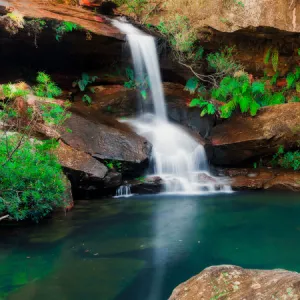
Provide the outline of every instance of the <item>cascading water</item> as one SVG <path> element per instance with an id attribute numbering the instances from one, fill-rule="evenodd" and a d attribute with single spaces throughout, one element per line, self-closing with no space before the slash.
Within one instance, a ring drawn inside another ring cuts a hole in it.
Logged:
<path id="1" fill-rule="evenodd" d="M 116 20 L 112 24 L 118 28 L 127 35 L 128 40 L 134 64 L 135 74 L 137 80 L 144 77 L 143 74 L 147 73 L 149 79 L 149 83 L 154 112 L 146 111 L 138 118 L 127 122 L 135 128 L 136 132 L 149 140 L 153 146 L 153 153 L 154 173 L 162 178 L 165 184 L 166 192 L 175 193 L 186 193 L 190 194 L 208 192 L 215 192 L 216 190 L 229 191 L 231 190 L 224 181 L 209 174 L 208 165 L 204 147 L 201 145 L 184 130 L 168 121 L 164 96 L 155 41 L 153 37 L 144 33 L 129 23 Z"/>
<path id="2" fill-rule="evenodd" d="M 116 192 L 116 196 L 115 196 L 116 198 L 123 197 L 128 197 L 132 196 L 131 189 L 131 185 L 123 185 L 119 187 Z"/>

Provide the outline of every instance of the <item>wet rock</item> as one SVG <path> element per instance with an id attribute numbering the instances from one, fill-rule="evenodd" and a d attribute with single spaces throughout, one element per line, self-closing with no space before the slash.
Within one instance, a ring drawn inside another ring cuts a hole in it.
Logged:
<path id="1" fill-rule="evenodd" d="M 168 83 L 164 83 L 164 90 L 167 103 L 168 107 L 168 114 L 170 119 L 187 127 L 199 133 L 204 138 L 208 137 L 215 122 L 215 116 L 208 116 L 200 117 L 201 109 L 199 108 L 189 108 L 189 102 L 195 97 L 185 90 L 184 92 L 184 86 L 180 84 Z"/>
<path id="2" fill-rule="evenodd" d="M 271 190 L 282 190 L 298 192 L 300 191 L 300 172 L 290 170 L 274 169 L 223 169 L 221 172 L 219 169 L 219 174 L 226 176 L 230 178 L 230 183 L 233 189 L 238 190 L 256 190 L 260 189 Z"/>
<path id="3" fill-rule="evenodd" d="M 159 193 L 163 191 L 164 185 L 162 179 L 158 176 L 146 176 L 148 177 L 143 177 L 137 178 L 134 180 L 127 181 L 126 184 L 129 184 L 131 188 L 131 192 L 134 194 L 152 194 Z"/>
<path id="4" fill-rule="evenodd" d="M 248 270 L 237 266 L 227 265 L 215 266 L 207 268 L 197 275 L 175 288 L 169 300 L 199 300 L 224 299 L 239 300 L 243 299 L 248 300 L 293 299 L 299 299 L 300 295 L 300 274 L 295 272 L 291 272 L 284 270 Z"/>
<path id="5" fill-rule="evenodd" d="M 121 162 L 119 168 L 121 168 L 123 173 L 130 173 L 134 176 L 139 176 L 147 166 L 151 150 L 151 145 L 144 138 L 139 136 L 135 133 L 127 126 L 111 118 L 105 118 L 103 115 L 100 119 L 98 114 L 94 115 L 92 110 L 87 109 L 87 110 L 81 112 L 81 115 L 73 111 L 72 115 L 65 123 L 65 127 L 70 129 L 71 132 L 63 130 L 61 139 L 68 145 L 77 150 L 87 153 L 96 158 L 104 161 Z"/>
<path id="6" fill-rule="evenodd" d="M 271 106 L 262 108 L 254 118 L 246 115 L 235 115 L 213 128 L 211 135 L 211 139 L 213 151 L 212 163 L 218 165 L 239 165 L 252 158 L 259 157 L 263 155 L 271 155 L 275 153 L 281 144 L 287 150 L 297 148 L 300 137 L 300 103 L 287 103 L 287 104 Z"/>

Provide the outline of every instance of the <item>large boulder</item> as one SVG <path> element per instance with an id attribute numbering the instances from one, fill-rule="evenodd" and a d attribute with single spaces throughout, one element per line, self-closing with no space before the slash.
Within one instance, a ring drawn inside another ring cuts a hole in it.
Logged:
<path id="1" fill-rule="evenodd" d="M 219 165 L 239 165 L 250 159 L 264 155 L 271 155 L 275 153 L 281 145 L 287 150 L 299 147 L 300 133 L 300 103 L 287 103 L 287 104 L 265 107 L 259 110 L 257 116 L 253 117 L 246 115 L 237 114 L 213 128 L 211 135 L 211 139 L 213 151 L 212 163 Z"/>
<path id="2" fill-rule="evenodd" d="M 88 108 L 80 113 L 78 112 L 73 112 L 71 117 L 65 122 L 65 127 L 69 130 L 63 130 L 61 137 L 63 142 L 75 149 L 89 154 L 98 159 L 107 163 L 117 161 L 121 164 L 118 169 L 122 169 L 122 173 L 129 173 L 135 176 L 140 175 L 147 165 L 150 156 L 151 146 L 145 139 L 134 132 L 125 124 L 120 123 L 112 118 L 110 118 L 103 116 L 101 117 L 97 114 L 93 114 L 93 111 Z"/>
<path id="3" fill-rule="evenodd" d="M 261 300 L 284 299 L 300 299 L 300 274 L 295 272 L 291 272 L 284 270 L 248 270 L 237 266 L 227 265 L 208 267 L 197 275 L 175 288 L 169 300 L 209 300 L 216 299 L 245 300 Z"/>
<path id="4" fill-rule="evenodd" d="M 235 190 L 257 190 L 261 189 L 268 190 L 282 190 L 298 192 L 300 191 L 300 172 L 290 170 L 274 169 L 261 168 L 263 169 L 225 169 L 218 173 L 229 178 L 231 187 Z"/>

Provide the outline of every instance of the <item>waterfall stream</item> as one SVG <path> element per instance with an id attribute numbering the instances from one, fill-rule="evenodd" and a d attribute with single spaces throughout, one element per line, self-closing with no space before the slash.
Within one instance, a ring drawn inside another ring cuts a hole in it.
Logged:
<path id="1" fill-rule="evenodd" d="M 136 80 L 145 77 L 144 74 L 147 74 L 149 81 L 150 94 L 153 104 L 153 109 L 144 110 L 138 118 L 127 121 L 135 130 L 139 135 L 143 136 L 151 142 L 153 146 L 153 157 L 154 171 L 155 175 L 161 177 L 165 184 L 165 192 L 170 193 L 198 194 L 210 192 L 223 191 L 232 191 L 225 181 L 210 175 L 205 151 L 203 146 L 199 143 L 181 127 L 173 124 L 168 121 L 166 106 L 162 84 L 158 58 L 155 41 L 154 37 L 148 35 L 126 22 L 114 20 L 112 24 L 126 34 L 133 60 L 135 72 Z"/>

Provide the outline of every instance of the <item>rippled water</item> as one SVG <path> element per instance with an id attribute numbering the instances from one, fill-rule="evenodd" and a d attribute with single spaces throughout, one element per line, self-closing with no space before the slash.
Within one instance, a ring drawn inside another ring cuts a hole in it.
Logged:
<path id="1" fill-rule="evenodd" d="M 250 268 L 283 268 L 300 271 L 300 194 L 237 193 L 232 195 L 221 195 L 202 197 L 197 196 L 189 197 L 154 196 L 112 199 L 77 203 L 76 209 L 66 216 L 58 215 L 37 225 L 0 225 L 0 299 L 41 299 L 45 300 L 61 299 L 142 300 L 159 300 L 167 299 L 174 287 L 199 272 L 207 266 L 219 264 L 235 264 Z"/>

